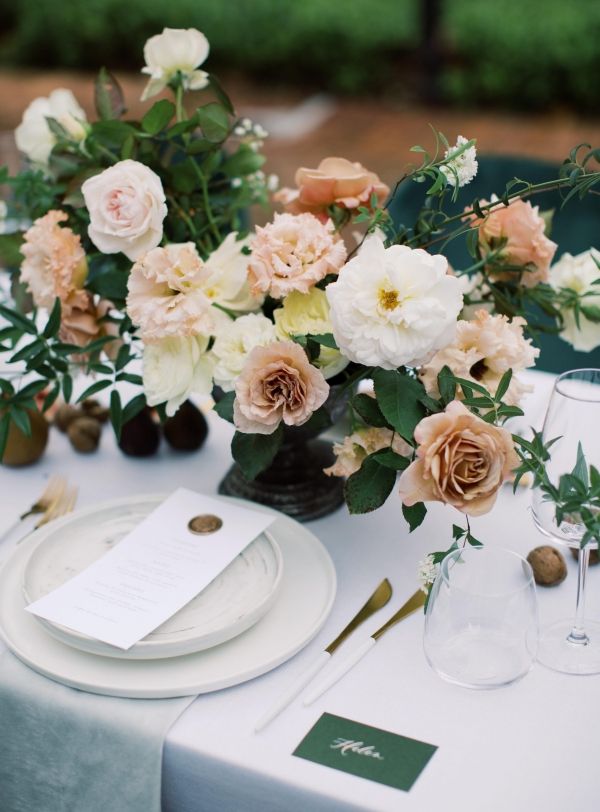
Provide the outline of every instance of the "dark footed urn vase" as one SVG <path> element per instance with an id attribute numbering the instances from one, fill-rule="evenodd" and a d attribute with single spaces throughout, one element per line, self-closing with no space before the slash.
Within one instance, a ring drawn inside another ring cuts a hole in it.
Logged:
<path id="1" fill-rule="evenodd" d="M 283 445 L 268 468 L 251 481 L 246 478 L 238 464 L 233 465 L 219 485 L 219 493 L 246 499 L 274 508 L 299 521 L 304 522 L 325 516 L 339 508 L 344 503 L 342 478 L 324 475 L 323 469 L 331 465 L 335 459 L 332 449 L 332 443 L 318 438 L 319 430 L 301 427 L 285 427 Z M 326 404 L 334 422 L 344 410 L 348 398 L 334 394 Z"/>

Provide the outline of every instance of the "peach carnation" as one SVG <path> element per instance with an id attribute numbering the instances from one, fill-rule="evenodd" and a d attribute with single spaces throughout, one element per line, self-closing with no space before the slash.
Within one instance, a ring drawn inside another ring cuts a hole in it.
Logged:
<path id="1" fill-rule="evenodd" d="M 389 187 L 381 181 L 376 174 L 367 170 L 359 163 L 336 157 L 329 157 L 322 160 L 316 169 L 302 167 L 298 169 L 295 176 L 296 190 L 285 188 L 275 195 L 275 200 L 283 203 L 288 211 L 294 213 L 323 211 L 327 206 L 336 205 L 349 209 L 353 209 L 369 203 L 371 196 L 375 194 L 380 206 L 389 194 Z"/>
<path id="2" fill-rule="evenodd" d="M 282 298 L 295 289 L 306 294 L 318 282 L 330 274 L 337 274 L 345 262 L 347 254 L 344 242 L 335 234 L 331 220 L 323 224 L 314 215 L 307 213 L 297 215 L 287 214 L 275 214 L 274 221 L 263 228 L 258 227 L 251 245 L 252 251 L 248 268 L 252 294 L 268 293 L 275 298 Z"/>
<path id="3" fill-rule="evenodd" d="M 510 368 L 516 373 L 534 365 L 539 352 L 524 335 L 525 319 L 517 316 L 510 321 L 505 315 L 492 315 L 484 309 L 479 309 L 472 321 L 458 320 L 455 341 L 436 353 L 430 361 L 422 367 L 419 374 L 428 393 L 435 397 L 439 396 L 437 377 L 444 366 L 448 366 L 455 376 L 482 384 L 494 395 L 503 375 Z M 532 390 L 514 375 L 503 400 L 510 405 L 518 404 L 522 396 Z"/>
<path id="4" fill-rule="evenodd" d="M 310 364 L 304 350 L 297 344 L 291 341 L 276 342 L 263 346 L 256 346 L 248 355 L 242 371 L 235 384 L 234 421 L 237 430 L 244 433 L 273 434 L 282 420 L 288 426 L 301 425 L 309 420 L 312 415 L 328 398 L 329 387 L 320 371 Z"/>
<path id="5" fill-rule="evenodd" d="M 25 258 L 21 266 L 21 278 L 31 293 L 36 306 L 51 309 L 57 296 L 61 301 L 64 314 L 72 307 L 83 307 L 87 301 L 87 294 L 82 289 L 87 273 L 87 262 L 80 238 L 69 227 L 60 227 L 60 223 L 68 220 L 68 214 L 59 210 L 52 210 L 35 221 L 25 234 L 21 252 Z"/>
<path id="6" fill-rule="evenodd" d="M 110 321 L 103 320 L 113 306 L 108 300 L 101 300 L 96 303 L 91 294 L 86 293 L 86 300 L 63 314 L 59 331 L 59 337 L 61 341 L 83 347 L 99 337 L 109 336 L 115 339 L 104 344 L 103 351 L 109 358 L 114 360 L 122 343 L 119 337 L 118 326 Z"/>
<path id="7" fill-rule="evenodd" d="M 480 515 L 489 511 L 494 505 L 498 490 L 519 462 L 510 433 L 506 430 L 490 424 L 473 414 L 461 403 L 455 400 L 448 405 L 445 411 L 425 418 L 417 425 L 414 434 L 415 440 L 418 444 L 417 458 L 400 476 L 399 491 L 403 503 L 408 506 L 421 502 L 436 501 L 451 505 L 467 515 Z"/>
<path id="8" fill-rule="evenodd" d="M 343 439 L 343 443 L 334 443 L 333 450 L 337 461 L 331 466 L 323 470 L 329 476 L 347 477 L 359 470 L 365 458 L 369 455 L 384 448 L 390 447 L 393 451 L 403 456 L 411 456 L 412 448 L 395 432 L 387 428 L 366 427 L 359 429 Z"/>
<path id="9" fill-rule="evenodd" d="M 170 337 L 179 337 L 211 334 L 214 329 L 217 312 L 201 288 L 204 275 L 204 265 L 192 242 L 169 245 L 152 249 L 133 265 L 128 282 L 127 312 L 134 324 L 140 328 L 140 335 L 145 342 Z"/>
<path id="10" fill-rule="evenodd" d="M 499 258 L 501 263 L 522 267 L 526 269 L 520 278 L 520 283 L 529 288 L 548 280 L 549 269 L 558 245 L 545 236 L 545 221 L 539 213 L 539 206 L 532 207 L 531 202 L 516 198 L 506 206 L 500 202 L 488 212 L 484 219 L 472 218 L 472 225 L 479 228 L 479 245 L 484 257 L 499 246 L 501 240 L 507 240 Z M 519 278 L 513 270 L 504 272 L 495 266 L 488 269 L 496 278 L 517 281 Z"/>

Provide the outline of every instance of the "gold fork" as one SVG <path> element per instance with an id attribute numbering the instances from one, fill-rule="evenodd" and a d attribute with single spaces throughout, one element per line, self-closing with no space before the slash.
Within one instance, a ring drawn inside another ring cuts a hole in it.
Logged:
<path id="1" fill-rule="evenodd" d="M 26 534 L 15 543 L 19 544 L 27 538 L 39 528 L 53 520 L 68 514 L 74 510 L 76 503 L 78 494 L 78 490 L 77 486 L 72 486 L 64 491 L 59 498 L 55 500 L 48 507 L 31 532 Z"/>

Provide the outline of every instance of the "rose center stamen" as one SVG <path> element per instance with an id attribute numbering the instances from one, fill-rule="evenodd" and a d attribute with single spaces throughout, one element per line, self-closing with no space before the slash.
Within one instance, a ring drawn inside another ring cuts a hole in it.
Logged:
<path id="1" fill-rule="evenodd" d="M 382 308 L 389 311 L 396 309 L 400 303 L 400 299 L 397 290 L 391 290 L 381 289 L 379 292 L 379 302 Z"/>

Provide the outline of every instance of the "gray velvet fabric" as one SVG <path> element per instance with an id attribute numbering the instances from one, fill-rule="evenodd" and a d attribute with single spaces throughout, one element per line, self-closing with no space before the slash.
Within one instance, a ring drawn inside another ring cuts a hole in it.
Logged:
<path id="1" fill-rule="evenodd" d="M 160 812 L 162 759 L 163 743 L 169 728 L 194 698 L 190 697 L 160 700 L 123 699 L 91 694 L 69 688 L 35 673 L 6 650 L 0 653 L 0 812 L 153 812 Z"/>

